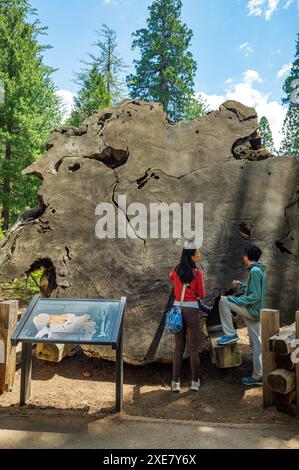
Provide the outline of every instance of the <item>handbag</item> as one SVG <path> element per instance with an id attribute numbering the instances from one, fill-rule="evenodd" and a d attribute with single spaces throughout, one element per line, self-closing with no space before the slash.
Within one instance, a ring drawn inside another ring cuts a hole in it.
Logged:
<path id="1" fill-rule="evenodd" d="M 186 285 L 184 284 L 183 286 L 181 298 L 180 302 L 180 306 L 173 306 L 166 314 L 166 318 L 164 330 L 166 333 L 173 334 L 177 334 L 182 331 L 183 327 L 182 305 L 185 294 L 186 289 Z"/>
<path id="2" fill-rule="evenodd" d="M 200 311 L 201 309 L 202 315 L 206 318 L 207 318 L 210 312 L 210 307 L 206 305 L 201 302 L 201 299 L 197 293 L 192 289 L 190 284 L 187 285 L 187 286 L 191 291 L 194 295 L 196 297 L 199 309 Z"/>

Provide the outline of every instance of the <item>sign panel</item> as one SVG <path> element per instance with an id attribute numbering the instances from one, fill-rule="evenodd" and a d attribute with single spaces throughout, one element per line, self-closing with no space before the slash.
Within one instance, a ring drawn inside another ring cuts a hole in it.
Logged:
<path id="1" fill-rule="evenodd" d="M 19 326 L 13 336 L 14 341 L 41 342 L 86 344 L 112 344 L 117 342 L 119 331 L 124 310 L 124 305 L 123 298 L 121 301 L 113 300 L 106 301 L 102 300 L 38 298 L 34 305 L 29 306 L 23 317 Z"/>

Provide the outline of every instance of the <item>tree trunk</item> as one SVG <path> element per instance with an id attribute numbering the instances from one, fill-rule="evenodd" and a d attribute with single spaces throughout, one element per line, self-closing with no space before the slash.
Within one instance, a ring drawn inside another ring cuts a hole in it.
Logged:
<path id="1" fill-rule="evenodd" d="M 107 68 L 107 72 L 106 70 L 107 76 L 107 86 L 106 86 L 108 94 L 110 95 L 111 91 L 111 54 L 112 53 L 111 48 L 111 38 L 109 38 L 108 47 L 108 53 Z"/>
<path id="2" fill-rule="evenodd" d="M 168 109 L 169 101 L 168 97 L 166 100 L 166 93 L 168 89 L 168 82 L 164 77 L 164 73 L 167 68 L 168 65 L 166 59 L 164 55 L 163 47 L 165 43 L 165 36 L 166 30 L 165 19 L 166 18 L 162 17 L 162 33 L 161 31 L 163 45 L 160 54 L 161 61 L 160 64 L 160 102 L 162 103 L 165 113 L 167 113 Z"/>
<path id="3" fill-rule="evenodd" d="M 2 227 L 4 231 L 8 230 L 9 226 L 10 214 L 9 200 L 8 200 L 11 188 L 10 187 L 10 178 L 8 173 L 7 171 L 3 179 L 3 188 L 4 198 L 3 203 L 2 214 L 1 216 L 3 220 Z M 5 159 L 8 163 L 11 159 L 11 146 L 8 142 L 8 144 L 6 144 Z"/>

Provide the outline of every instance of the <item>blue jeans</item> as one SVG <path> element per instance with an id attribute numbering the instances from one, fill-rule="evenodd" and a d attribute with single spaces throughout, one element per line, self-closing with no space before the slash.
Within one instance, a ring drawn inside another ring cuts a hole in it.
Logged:
<path id="1" fill-rule="evenodd" d="M 253 375 L 256 380 L 263 376 L 262 363 L 261 329 L 260 322 L 256 320 L 251 316 L 246 307 L 237 305 L 228 301 L 227 297 L 223 296 L 219 303 L 219 310 L 223 331 L 225 336 L 232 336 L 236 334 L 236 331 L 233 324 L 232 313 L 233 312 L 238 314 L 244 318 L 248 331 L 249 338 L 253 353 Z"/>

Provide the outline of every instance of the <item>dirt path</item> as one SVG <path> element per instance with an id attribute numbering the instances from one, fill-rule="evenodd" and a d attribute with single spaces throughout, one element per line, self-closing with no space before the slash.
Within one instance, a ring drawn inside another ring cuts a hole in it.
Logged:
<path id="1" fill-rule="evenodd" d="M 203 385 L 198 393 L 190 392 L 189 387 L 189 363 L 185 360 L 183 368 L 182 393 L 178 395 L 168 391 L 171 378 L 171 365 L 153 364 L 142 367 L 124 366 L 124 414 L 132 416 L 185 420 L 197 420 L 202 422 L 295 424 L 299 420 L 278 412 L 275 408 L 263 409 L 261 388 L 246 388 L 240 382 L 240 377 L 250 371 L 250 356 L 246 330 L 240 330 L 243 365 L 238 369 L 220 370 L 211 365 L 209 361 L 202 363 L 202 372 Z M 16 374 L 14 391 L 0 395 L 0 413 L 18 416 L 38 415 L 69 415 L 92 420 L 113 413 L 115 390 L 115 368 L 113 363 L 86 357 L 80 352 L 71 358 L 66 358 L 59 364 L 41 361 L 34 359 L 33 368 L 32 397 L 25 408 L 18 407 L 20 380 L 20 369 Z M 91 377 L 87 379 L 82 374 L 87 371 L 91 373 Z"/>
<path id="2" fill-rule="evenodd" d="M 190 392 L 189 387 L 189 361 L 184 361 L 182 381 L 182 394 L 176 395 L 169 391 L 172 370 L 169 364 L 153 364 L 142 367 L 124 366 L 124 413 L 129 416 L 185 420 L 196 420 L 204 422 L 227 423 L 251 423 L 296 424 L 299 420 L 276 411 L 274 407 L 264 410 L 262 404 L 262 388 L 246 388 L 240 382 L 240 378 L 250 372 L 252 358 L 248 343 L 247 329 L 238 330 L 243 359 L 243 364 L 240 368 L 224 370 L 217 369 L 207 360 L 202 362 L 202 387 L 198 393 Z M 115 381 L 115 367 L 113 363 L 101 360 L 88 358 L 81 351 L 72 358 L 68 357 L 58 364 L 33 359 L 33 368 L 32 396 L 26 407 L 19 408 L 20 370 L 17 370 L 13 392 L 0 395 L 0 414 L 19 416 L 67 416 L 81 419 L 93 420 L 114 412 Z M 14 298 L 14 291 L 11 286 L 5 286 L 7 290 L 0 289 L 0 301 L 6 298 Z M 87 371 L 91 373 L 91 377 L 87 379 L 82 374 Z M 26 303 L 22 301 L 20 310 L 24 311 Z"/>

